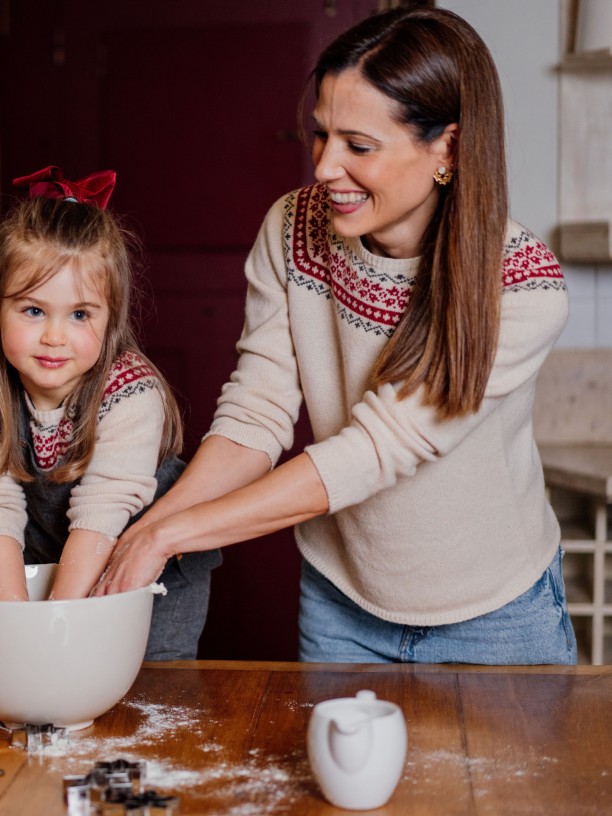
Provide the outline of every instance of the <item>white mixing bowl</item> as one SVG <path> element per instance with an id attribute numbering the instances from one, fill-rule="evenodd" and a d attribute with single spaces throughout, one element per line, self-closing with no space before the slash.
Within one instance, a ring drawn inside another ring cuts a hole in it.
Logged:
<path id="1" fill-rule="evenodd" d="M 58 601 L 45 600 L 50 590 L 56 568 L 55 563 L 26 568 L 26 572 L 30 602 L 0 601 L 0 720 L 6 724 L 51 724 L 75 729 L 86 727 L 120 700 L 130 688 L 142 664 L 149 633 L 154 595 L 151 587 L 103 597 Z"/>

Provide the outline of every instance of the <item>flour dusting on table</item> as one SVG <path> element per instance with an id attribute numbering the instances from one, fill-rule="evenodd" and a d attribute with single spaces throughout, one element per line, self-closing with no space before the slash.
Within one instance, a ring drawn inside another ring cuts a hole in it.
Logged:
<path id="1" fill-rule="evenodd" d="M 244 762 L 232 762 L 224 758 L 224 745 L 204 736 L 200 725 L 202 712 L 188 706 L 169 706 L 152 703 L 141 697 L 118 704 L 138 711 L 142 719 L 132 734 L 119 737 L 106 737 L 85 732 L 73 732 L 63 748 L 47 746 L 40 753 L 40 761 L 60 762 L 63 774 L 86 772 L 91 761 L 125 759 L 129 761 L 146 760 L 146 785 L 160 791 L 178 793 L 188 790 L 190 797 L 197 798 L 199 807 L 210 816 L 260 816 L 284 812 L 289 804 L 307 791 L 311 793 L 316 790 L 304 749 L 286 757 L 271 757 L 259 748 L 250 749 Z M 182 731 L 189 731 L 192 737 L 201 734 L 201 742 L 196 744 L 197 757 L 193 757 L 195 767 L 177 767 L 177 761 L 159 753 L 161 743 L 168 739 L 179 739 Z M 206 720 L 208 725 L 222 725 L 209 715 Z"/>
<path id="2" fill-rule="evenodd" d="M 538 757 L 537 762 L 529 765 L 517 762 L 510 745 L 506 751 L 495 757 L 466 757 L 462 753 L 441 749 L 433 751 L 423 751 L 409 746 L 406 765 L 403 779 L 415 785 L 421 786 L 431 784 L 434 778 L 438 778 L 441 768 L 448 768 L 449 772 L 456 771 L 461 768 L 467 768 L 471 776 L 474 793 L 478 795 L 483 793 L 487 783 L 494 779 L 518 780 L 522 777 L 533 779 L 544 777 L 551 765 L 557 764 L 559 759 L 547 756 Z"/>

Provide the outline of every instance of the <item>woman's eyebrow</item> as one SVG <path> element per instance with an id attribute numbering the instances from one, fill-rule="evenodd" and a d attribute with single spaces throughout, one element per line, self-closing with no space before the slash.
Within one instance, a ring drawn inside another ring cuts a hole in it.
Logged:
<path id="1" fill-rule="evenodd" d="M 338 129 L 336 132 L 341 135 L 356 136 L 360 136 L 377 142 L 381 141 L 376 137 L 371 134 L 362 131 L 351 129 Z M 315 127 L 321 130 L 326 130 L 321 124 L 314 114 L 313 114 L 311 118 Z"/>
<path id="2" fill-rule="evenodd" d="M 311 119 L 314 126 L 318 129 L 323 129 L 323 127 L 319 120 L 317 118 L 315 114 L 314 113 L 311 115 Z"/>

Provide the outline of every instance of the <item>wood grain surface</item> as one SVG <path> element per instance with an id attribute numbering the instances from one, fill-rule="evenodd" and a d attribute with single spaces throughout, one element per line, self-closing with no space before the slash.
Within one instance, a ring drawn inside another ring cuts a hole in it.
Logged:
<path id="1" fill-rule="evenodd" d="M 61 782 L 65 774 L 87 773 L 97 760 L 146 759 L 149 789 L 180 796 L 180 814 L 327 816 L 346 813 L 325 803 L 310 770 L 306 752 L 306 731 L 313 705 L 325 699 L 352 695 L 365 688 L 374 690 L 379 698 L 396 702 L 404 711 L 408 729 L 408 754 L 404 772 L 390 803 L 375 812 L 379 816 L 595 816 L 612 812 L 612 667 L 580 667 L 490 668 L 486 667 L 325 665 L 197 661 L 168 664 L 145 664 L 129 694 L 88 729 L 72 733 L 65 748 L 48 746 L 35 755 L 0 741 L 0 816 L 65 816 Z"/>

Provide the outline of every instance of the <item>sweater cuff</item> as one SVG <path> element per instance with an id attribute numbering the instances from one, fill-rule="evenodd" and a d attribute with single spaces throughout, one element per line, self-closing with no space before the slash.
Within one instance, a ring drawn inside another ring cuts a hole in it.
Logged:
<path id="1" fill-rule="evenodd" d="M 88 516 L 82 512 L 69 524 L 69 531 L 76 530 L 85 530 L 94 532 L 112 538 L 118 538 L 124 531 L 131 517 L 129 510 L 119 509 L 112 513 L 109 509 L 105 509 L 104 514 L 104 521 L 102 522 L 102 514 L 93 512 Z"/>
<path id="2" fill-rule="evenodd" d="M 221 417 L 214 420 L 208 433 L 203 437 L 202 441 L 211 436 L 221 436 L 237 444 L 247 448 L 263 452 L 269 457 L 272 469 L 276 464 L 282 452 L 282 447 L 272 433 L 263 427 L 240 422 L 225 417 Z"/>
<path id="3" fill-rule="evenodd" d="M 381 490 L 394 484 L 398 475 L 390 468 L 381 467 L 381 462 L 376 459 L 368 465 L 369 459 L 363 448 L 359 449 L 351 438 L 350 429 L 345 429 L 340 434 L 324 441 L 307 446 L 305 450 L 318 472 L 326 491 L 329 505 L 328 513 L 335 513 L 353 505 L 359 504 Z"/>
<path id="4" fill-rule="evenodd" d="M 0 530 L 0 536 L 5 536 L 16 540 L 23 551 L 25 549 L 24 528 L 19 526 L 5 524 Z"/>

